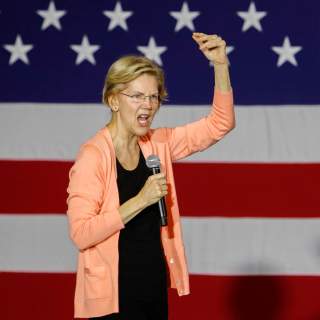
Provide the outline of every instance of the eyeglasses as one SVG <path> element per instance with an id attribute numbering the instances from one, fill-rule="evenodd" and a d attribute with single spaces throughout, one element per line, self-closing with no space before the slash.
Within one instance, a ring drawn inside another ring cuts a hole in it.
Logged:
<path id="1" fill-rule="evenodd" d="M 146 98 L 148 98 L 150 103 L 154 105 L 159 103 L 160 101 L 160 96 L 157 94 L 147 96 L 143 94 L 139 93 L 137 94 L 129 95 L 121 92 L 119 93 L 128 97 L 135 103 L 140 103 L 144 102 Z"/>

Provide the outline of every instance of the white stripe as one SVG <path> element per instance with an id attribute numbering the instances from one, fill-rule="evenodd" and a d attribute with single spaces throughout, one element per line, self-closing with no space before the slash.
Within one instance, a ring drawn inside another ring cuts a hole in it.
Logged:
<path id="1" fill-rule="evenodd" d="M 75 270 L 76 262 L 76 249 L 72 244 L 68 237 L 67 221 L 65 216 L 61 215 L 14 215 L 12 214 L 8 215 L 0 214 L 0 271 L 62 272 L 71 272 Z"/>
<path id="2" fill-rule="evenodd" d="M 194 274 L 217 274 L 230 275 L 253 274 L 282 275 L 286 274 L 299 275 L 320 275 L 319 251 L 320 219 L 287 219 L 227 218 L 183 218 L 183 227 L 190 272 Z"/>
<path id="3" fill-rule="evenodd" d="M 234 275 L 255 274 L 320 275 L 319 249 L 320 225 L 320 219 L 281 219 L 217 218 L 188 218 L 182 217 L 184 236 L 190 273 L 195 274 L 217 274 Z M 13 215 L 0 215 L 0 271 L 64 272 L 74 272 L 76 264 L 76 251 L 68 237 L 66 216 L 60 215 Z"/>
<path id="4" fill-rule="evenodd" d="M 246 107 L 242 106 L 236 108 L 237 127 L 214 147 L 190 157 L 185 161 L 238 162 L 320 162 L 320 150 L 319 146 L 320 136 L 319 124 L 320 114 L 320 106 L 255 106 Z M 90 104 L 0 104 L 0 159 L 31 159 L 70 160 L 74 159 L 80 145 L 106 123 L 109 117 L 108 113 L 103 105 Z M 155 118 L 154 127 L 163 126 L 171 127 L 187 123 L 198 119 L 209 111 L 209 107 L 199 106 L 163 106 Z"/>

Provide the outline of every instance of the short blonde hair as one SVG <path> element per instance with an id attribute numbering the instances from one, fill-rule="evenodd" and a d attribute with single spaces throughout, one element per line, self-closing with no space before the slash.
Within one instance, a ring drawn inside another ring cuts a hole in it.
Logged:
<path id="1" fill-rule="evenodd" d="M 152 75 L 157 79 L 160 102 L 166 100 L 167 95 L 167 91 L 165 87 L 164 73 L 162 69 L 155 63 L 151 60 L 143 56 L 135 55 L 128 55 L 120 58 L 113 63 L 110 67 L 107 73 L 104 84 L 102 101 L 108 106 L 108 100 L 110 96 L 119 92 L 125 88 L 127 83 L 137 78 L 143 74 L 147 74 Z"/>

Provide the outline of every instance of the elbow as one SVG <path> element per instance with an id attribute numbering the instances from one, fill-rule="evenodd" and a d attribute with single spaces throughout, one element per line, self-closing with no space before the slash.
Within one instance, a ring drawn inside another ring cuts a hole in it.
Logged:
<path id="1" fill-rule="evenodd" d="M 233 119 L 235 118 L 231 119 L 224 124 L 223 128 L 221 128 L 221 132 L 220 134 L 221 138 L 225 136 L 231 131 L 235 128 L 235 119 Z"/>
<path id="2" fill-rule="evenodd" d="M 70 238 L 73 243 L 77 248 L 77 249 L 82 250 L 86 249 L 85 248 L 84 244 L 83 243 L 79 238 L 75 236 L 70 234 Z"/>
<path id="3" fill-rule="evenodd" d="M 220 114 L 216 113 L 212 119 L 211 121 L 211 125 L 212 131 L 214 134 L 215 138 L 217 141 L 221 139 L 227 134 L 234 129 L 236 125 L 235 114 L 234 110 L 232 110 L 226 114 Z"/>
<path id="4" fill-rule="evenodd" d="M 230 114 L 230 118 L 229 116 L 227 120 L 226 118 L 225 125 L 225 134 L 229 133 L 231 131 L 235 128 L 236 124 L 235 116 L 234 111 L 231 116 Z"/>
<path id="5" fill-rule="evenodd" d="M 234 118 L 233 116 L 233 118 L 228 125 L 228 132 L 232 131 L 236 126 L 235 116 Z"/>
<path id="6" fill-rule="evenodd" d="M 84 250 L 91 246 L 85 241 L 84 237 L 80 234 L 79 230 L 70 230 L 69 235 L 69 236 L 71 240 L 74 244 L 80 251 L 83 250 Z"/>

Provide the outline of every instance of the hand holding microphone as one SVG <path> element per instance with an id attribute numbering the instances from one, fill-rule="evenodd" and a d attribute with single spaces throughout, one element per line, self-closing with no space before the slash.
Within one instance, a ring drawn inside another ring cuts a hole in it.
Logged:
<path id="1" fill-rule="evenodd" d="M 153 204 L 157 202 L 159 203 L 160 216 L 161 222 L 161 226 L 167 226 L 167 216 L 164 198 L 168 193 L 168 189 L 166 179 L 164 174 L 160 172 L 160 161 L 158 157 L 154 155 L 152 155 L 147 158 L 146 163 L 148 168 L 152 169 L 153 175 L 149 176 L 144 186 L 141 190 L 139 194 L 148 206 Z"/>
<path id="2" fill-rule="evenodd" d="M 140 191 L 140 195 L 144 200 L 146 204 L 146 206 L 149 206 L 159 201 L 160 199 L 161 198 L 167 194 L 167 188 L 166 181 L 165 177 L 163 173 L 158 173 L 160 174 L 153 175 L 148 178 L 144 186 Z"/>

